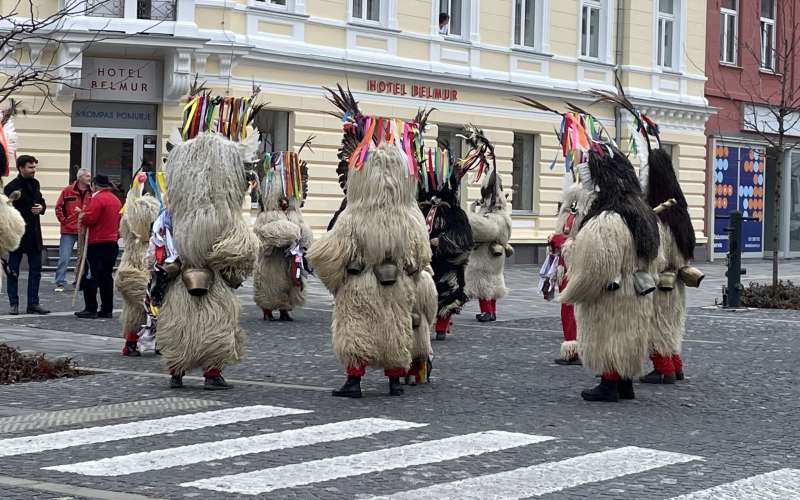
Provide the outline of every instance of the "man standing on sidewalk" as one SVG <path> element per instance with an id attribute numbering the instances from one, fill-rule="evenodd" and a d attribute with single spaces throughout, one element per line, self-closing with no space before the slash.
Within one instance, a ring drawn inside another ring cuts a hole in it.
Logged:
<path id="1" fill-rule="evenodd" d="M 90 197 L 91 172 L 87 168 L 82 168 L 77 171 L 77 180 L 63 189 L 60 194 L 55 207 L 56 216 L 60 224 L 60 235 L 59 259 L 55 277 L 56 287 L 55 292 L 63 292 L 67 282 L 66 276 L 73 249 L 78 238 L 78 217 L 84 208 Z"/>
<path id="2" fill-rule="evenodd" d="M 118 245 L 121 203 L 118 198 L 111 190 L 111 183 L 106 175 L 95 175 L 92 184 L 92 195 L 78 221 L 88 232 L 88 243 L 86 256 L 88 263 L 88 273 L 85 269 L 82 284 L 85 306 L 85 310 L 74 313 L 77 317 L 87 319 L 112 317 L 114 294 L 113 271 L 119 251 Z M 100 307 L 98 312 L 97 292 L 100 288 Z"/>
<path id="3" fill-rule="evenodd" d="M 19 314 L 18 280 L 20 267 L 23 255 L 27 255 L 29 271 L 27 289 L 27 307 L 26 312 L 30 314 L 46 314 L 50 312 L 40 307 L 38 294 L 41 276 L 43 242 L 40 221 L 40 215 L 44 213 L 46 206 L 45 202 L 41 194 L 39 182 L 34 178 L 39 162 L 31 155 L 21 155 L 17 159 L 18 176 L 4 187 L 4 193 L 8 196 L 15 191 L 19 191 L 20 197 L 12 203 L 22 216 L 25 222 L 25 231 L 18 249 L 9 253 L 9 269 L 7 277 L 7 285 L 10 304 L 10 314 L 15 315 Z"/>

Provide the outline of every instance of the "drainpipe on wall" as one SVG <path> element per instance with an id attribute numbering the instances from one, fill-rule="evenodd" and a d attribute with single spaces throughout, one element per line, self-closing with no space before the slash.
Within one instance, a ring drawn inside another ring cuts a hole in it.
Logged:
<path id="1" fill-rule="evenodd" d="M 617 0 L 616 19 L 616 41 L 615 64 L 615 77 L 622 82 L 622 68 L 624 49 L 624 20 L 625 0 Z M 615 136 L 617 144 L 621 147 L 622 137 L 622 108 L 616 105 L 614 110 L 615 128 Z"/>

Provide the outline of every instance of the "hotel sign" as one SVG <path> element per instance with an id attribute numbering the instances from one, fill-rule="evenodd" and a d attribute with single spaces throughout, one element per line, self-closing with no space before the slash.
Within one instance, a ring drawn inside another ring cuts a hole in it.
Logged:
<path id="1" fill-rule="evenodd" d="M 163 93 L 163 75 L 161 61 L 148 60 L 97 58 L 84 57 L 82 71 L 82 88 L 88 92 L 88 97 L 93 100 L 143 102 L 161 102 Z"/>
<path id="2" fill-rule="evenodd" d="M 407 83 L 399 81 L 389 80 L 376 80 L 372 79 L 367 81 L 367 91 L 376 93 L 403 96 L 408 96 L 413 98 L 426 99 L 441 101 L 459 101 L 459 92 L 456 88 L 447 87 L 431 86 L 424 83 Z"/>

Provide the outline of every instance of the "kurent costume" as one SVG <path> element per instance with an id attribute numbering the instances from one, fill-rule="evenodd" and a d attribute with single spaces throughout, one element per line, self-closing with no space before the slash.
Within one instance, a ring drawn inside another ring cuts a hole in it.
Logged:
<path id="1" fill-rule="evenodd" d="M 152 266 L 148 262 L 148 252 L 151 229 L 162 208 L 162 202 L 157 198 L 143 192 L 149 176 L 143 172 L 133 176 L 133 185 L 127 197 L 120 225 L 120 235 L 124 243 L 124 251 L 116 275 L 115 284 L 123 299 L 123 306 L 120 321 L 123 327 L 122 336 L 126 340 L 121 354 L 127 356 L 140 356 L 139 344 L 139 335 L 147 320 L 144 304 Z M 150 174 L 153 178 L 156 174 Z"/>
<path id="2" fill-rule="evenodd" d="M 552 300 L 557 297 L 558 292 L 565 289 L 568 283 L 567 276 L 566 255 L 572 242 L 577 234 L 592 200 L 592 194 L 582 185 L 573 183 L 573 174 L 569 172 L 565 175 L 569 183 L 563 191 L 555 227 L 557 231 L 548 238 L 549 255 L 540 269 L 540 288 L 546 300 Z M 560 312 L 564 339 L 561 345 L 559 357 L 554 361 L 558 364 L 565 365 L 581 365 L 578 353 L 577 328 L 573 304 L 562 303 Z"/>
<path id="3" fill-rule="evenodd" d="M 12 193 L 8 197 L 0 190 L 0 254 L 4 271 L 8 273 L 8 254 L 18 248 L 26 229 L 25 221 L 20 213 L 14 208 L 13 202 L 20 198 L 20 193 Z M 11 116 L 13 112 L 13 100 L 12 109 L 0 111 L 0 177 L 9 175 L 11 165 L 16 165 L 16 135 Z"/>
<path id="4" fill-rule="evenodd" d="M 278 309 L 280 321 L 292 321 L 289 311 L 305 303 L 307 271 L 304 256 L 314 237 L 311 229 L 304 221 L 301 210 L 307 191 L 308 175 L 306 162 L 300 160 L 299 153 L 289 152 L 266 153 L 262 163 L 260 199 L 261 211 L 256 220 L 254 229 L 260 243 L 254 276 L 254 300 L 262 310 L 266 320 L 274 320 L 273 311 Z M 309 145 L 309 140 L 303 146 Z"/>
<path id="5" fill-rule="evenodd" d="M 434 285 L 425 269 L 430 265 L 431 251 L 425 222 L 416 201 L 417 176 L 422 163 L 422 128 L 416 122 L 362 115 L 351 93 L 340 88 L 329 97 L 342 113 L 344 134 L 341 158 L 346 167 L 347 204 L 330 231 L 314 242 L 307 256 L 316 274 L 334 296 L 332 335 L 334 353 L 347 370 L 348 379 L 342 388 L 333 392 L 333 396 L 362 397 L 360 382 L 367 366 L 382 368 L 389 379 L 390 396 L 404 393 L 399 379 L 405 375 L 414 357 L 421 357 L 417 349 L 426 349 L 429 340 L 413 337 L 423 329 L 414 329 L 415 311 L 422 318 L 418 296 L 422 291 L 420 282 L 427 279 L 428 305 L 435 304 Z"/>
<path id="6" fill-rule="evenodd" d="M 435 331 L 437 340 L 444 340 L 450 331 L 452 323 L 451 316 L 460 313 L 462 307 L 469 299 L 465 291 L 465 271 L 470 253 L 474 245 L 471 229 L 467 215 L 460 205 L 459 189 L 461 180 L 467 171 L 460 167 L 464 164 L 454 162 L 446 149 L 429 150 L 425 154 L 425 167 L 419 178 L 419 189 L 418 196 L 420 207 L 425 218 L 432 250 L 432 259 L 431 264 L 438 297 Z"/>
<path id="7" fill-rule="evenodd" d="M 241 207 L 248 185 L 240 144 L 248 137 L 248 125 L 252 119 L 251 98 L 215 97 L 200 93 L 191 97 L 187 105 L 181 135 L 185 141 L 171 149 L 166 167 L 166 210 L 154 225 L 154 236 L 166 246 L 160 250 L 155 244 L 153 260 L 165 254 L 172 260 L 164 264 L 157 276 L 173 278 L 165 288 L 163 303 L 158 311 L 156 338 L 166 366 L 172 374 L 171 387 L 181 388 L 184 373 L 196 367 L 203 367 L 206 389 L 225 389 L 231 387 L 222 379 L 221 371 L 226 364 L 239 361 L 244 354 L 245 332 L 239 325 L 240 305 L 234 292 L 252 271 L 258 244 L 254 234 L 242 216 Z M 156 283 L 151 287 L 157 290 L 161 287 Z"/>
<path id="8" fill-rule="evenodd" d="M 654 313 L 651 318 L 650 339 L 650 356 L 655 369 L 640 379 L 643 383 L 672 384 L 684 378 L 683 363 L 680 354 L 681 345 L 685 330 L 686 311 L 685 306 L 686 286 L 698 287 L 704 276 L 698 269 L 688 266 L 692 258 L 696 241 L 686 199 L 675 174 L 671 158 L 662 148 L 657 124 L 645 114 L 637 110 L 626 97 L 620 87 L 617 94 L 597 92 L 602 97 L 625 108 L 632 114 L 635 127 L 632 127 L 632 146 L 640 161 L 640 182 L 648 203 L 657 212 L 660 240 L 660 253 L 662 257 L 659 261 L 657 290 L 653 293 Z M 651 144 L 651 139 L 655 139 L 657 147 Z"/>
<path id="9" fill-rule="evenodd" d="M 591 204 L 582 224 L 564 256 L 567 270 L 567 285 L 560 295 L 560 303 L 574 304 L 579 356 L 584 366 L 603 377 L 596 388 L 582 392 L 582 398 L 591 401 L 614 401 L 634 398 L 632 378 L 640 374 L 648 346 L 648 331 L 653 312 L 652 294 L 658 265 L 659 235 L 656 215 L 644 201 L 639 183 L 632 165 L 606 134 L 602 126 L 592 116 L 576 112 L 562 114 L 561 136 L 565 143 L 568 170 L 588 158 L 588 167 L 580 171 L 581 183 L 593 197 Z"/>
<path id="10" fill-rule="evenodd" d="M 496 321 L 496 301 L 507 294 L 504 277 L 505 258 L 513 256 L 513 248 L 509 243 L 512 225 L 510 216 L 506 209 L 507 202 L 503 191 L 502 182 L 497 170 L 493 146 L 479 129 L 470 127 L 466 139 L 471 150 L 463 161 L 466 168 L 472 168 L 477 163 L 477 180 L 483 176 L 481 187 L 481 200 L 473 203 L 472 210 L 467 214 L 474 242 L 474 248 L 470 254 L 465 273 L 466 291 L 469 297 L 478 299 L 481 313 L 475 316 L 481 322 Z"/>

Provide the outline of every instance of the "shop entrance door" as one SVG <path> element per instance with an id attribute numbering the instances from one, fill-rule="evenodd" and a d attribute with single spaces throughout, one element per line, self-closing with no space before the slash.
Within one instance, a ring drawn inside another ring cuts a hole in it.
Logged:
<path id="1" fill-rule="evenodd" d="M 73 129 L 73 143 L 80 143 L 80 165 L 90 169 L 93 175 L 101 174 L 107 176 L 112 183 L 119 187 L 121 198 L 124 200 L 130 188 L 133 174 L 141 167 L 143 162 L 150 162 L 155 167 L 157 131 L 126 130 L 110 130 Z"/>

